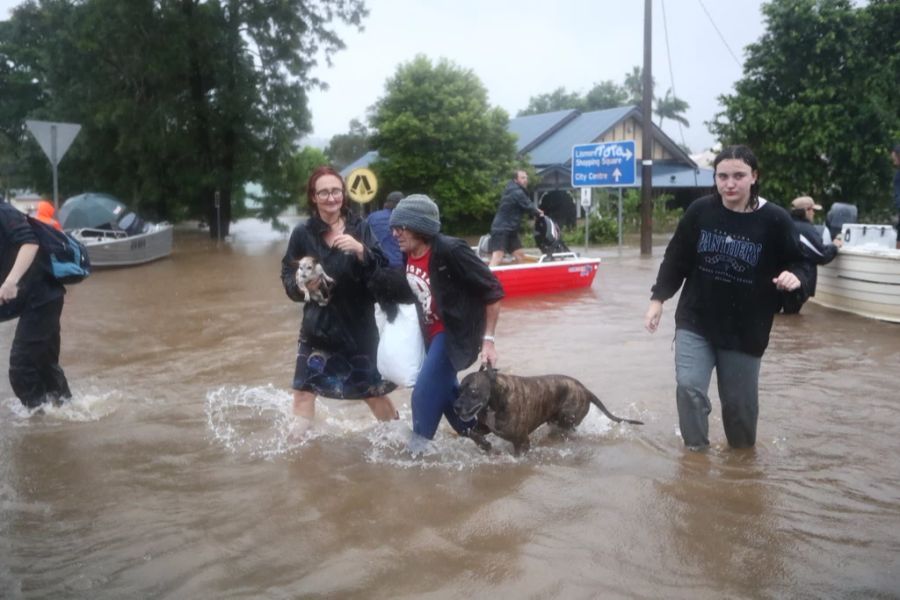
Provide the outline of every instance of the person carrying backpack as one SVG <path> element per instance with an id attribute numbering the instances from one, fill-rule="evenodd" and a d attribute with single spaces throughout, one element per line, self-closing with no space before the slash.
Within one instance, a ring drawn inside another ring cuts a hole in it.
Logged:
<path id="1" fill-rule="evenodd" d="M 48 201 L 42 200 L 37 203 L 35 218 L 40 221 L 53 227 L 58 231 L 62 231 L 62 228 L 60 224 L 55 218 L 55 207 Z"/>
<path id="2" fill-rule="evenodd" d="M 60 319 L 64 302 L 65 288 L 41 262 L 48 259 L 41 254 L 37 236 L 26 216 L 9 204 L 0 202 L 0 321 L 19 319 L 10 351 L 9 378 L 12 389 L 23 405 L 29 408 L 37 408 L 46 403 L 60 404 L 72 396 L 59 359 L 61 342 Z"/>

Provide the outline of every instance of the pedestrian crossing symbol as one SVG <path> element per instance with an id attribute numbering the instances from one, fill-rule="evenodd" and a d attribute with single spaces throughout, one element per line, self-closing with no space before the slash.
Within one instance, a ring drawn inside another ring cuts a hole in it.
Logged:
<path id="1" fill-rule="evenodd" d="M 366 168 L 357 168 L 350 173 L 347 179 L 347 184 L 350 198 L 356 202 L 364 204 L 370 202 L 375 196 L 378 189 L 377 180 L 373 172 Z"/>

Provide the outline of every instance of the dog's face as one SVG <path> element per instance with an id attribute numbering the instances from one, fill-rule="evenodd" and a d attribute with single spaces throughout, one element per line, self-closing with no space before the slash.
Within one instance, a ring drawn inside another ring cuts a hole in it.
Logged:
<path id="1" fill-rule="evenodd" d="M 454 404 L 454 410 L 461 419 L 469 420 L 477 416 L 489 404 L 493 382 L 491 377 L 487 371 L 478 371 L 467 375 L 463 380 L 460 387 L 460 393 Z"/>
<path id="2" fill-rule="evenodd" d="M 307 256 L 302 258 L 298 261 L 297 274 L 297 280 L 301 282 L 306 282 L 315 277 L 316 273 L 317 261 L 312 257 Z"/>

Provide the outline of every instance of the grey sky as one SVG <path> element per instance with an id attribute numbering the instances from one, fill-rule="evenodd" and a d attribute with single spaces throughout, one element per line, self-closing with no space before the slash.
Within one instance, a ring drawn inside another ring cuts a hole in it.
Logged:
<path id="1" fill-rule="evenodd" d="M 327 138 L 347 131 L 351 118 L 365 119 L 367 108 L 383 95 L 385 81 L 395 74 L 397 67 L 421 53 L 436 61 L 442 57 L 475 72 L 488 90 L 490 104 L 502 107 L 513 116 L 526 106 L 530 97 L 564 86 L 570 91 L 586 92 L 597 82 L 608 80 L 621 84 L 634 65 L 642 65 L 643 4 L 641 0 L 593 0 L 586 2 L 551 2 L 544 0 L 368 0 L 370 15 L 364 22 L 364 32 L 345 27 L 338 28 L 347 48 L 336 54 L 330 68 L 323 61 L 313 74 L 329 84 L 329 90 L 310 93 L 315 138 Z M 691 105 L 686 115 L 691 127 L 682 129 L 685 143 L 697 153 L 714 143 L 705 125 L 721 109 L 717 96 L 733 92 L 733 84 L 741 77 L 745 46 L 762 36 L 761 0 L 653 0 L 653 73 L 659 97 L 674 83 L 675 93 Z M 676 124 L 666 121 L 663 129 L 679 143 L 683 137 Z M 20 2 L 0 0 L 0 19 L 8 18 L 8 9 Z M 719 32 L 704 11 L 705 6 Z"/>

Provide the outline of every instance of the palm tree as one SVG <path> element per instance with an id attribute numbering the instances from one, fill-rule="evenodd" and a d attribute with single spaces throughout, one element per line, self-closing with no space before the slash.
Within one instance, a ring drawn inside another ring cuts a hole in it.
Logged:
<path id="1" fill-rule="evenodd" d="M 661 129 L 664 118 L 668 118 L 689 127 L 689 122 L 682 114 L 689 108 L 689 104 L 683 100 L 674 96 L 672 88 L 669 88 L 664 97 L 656 99 L 656 107 L 653 111 L 660 117 L 659 126 Z"/>

